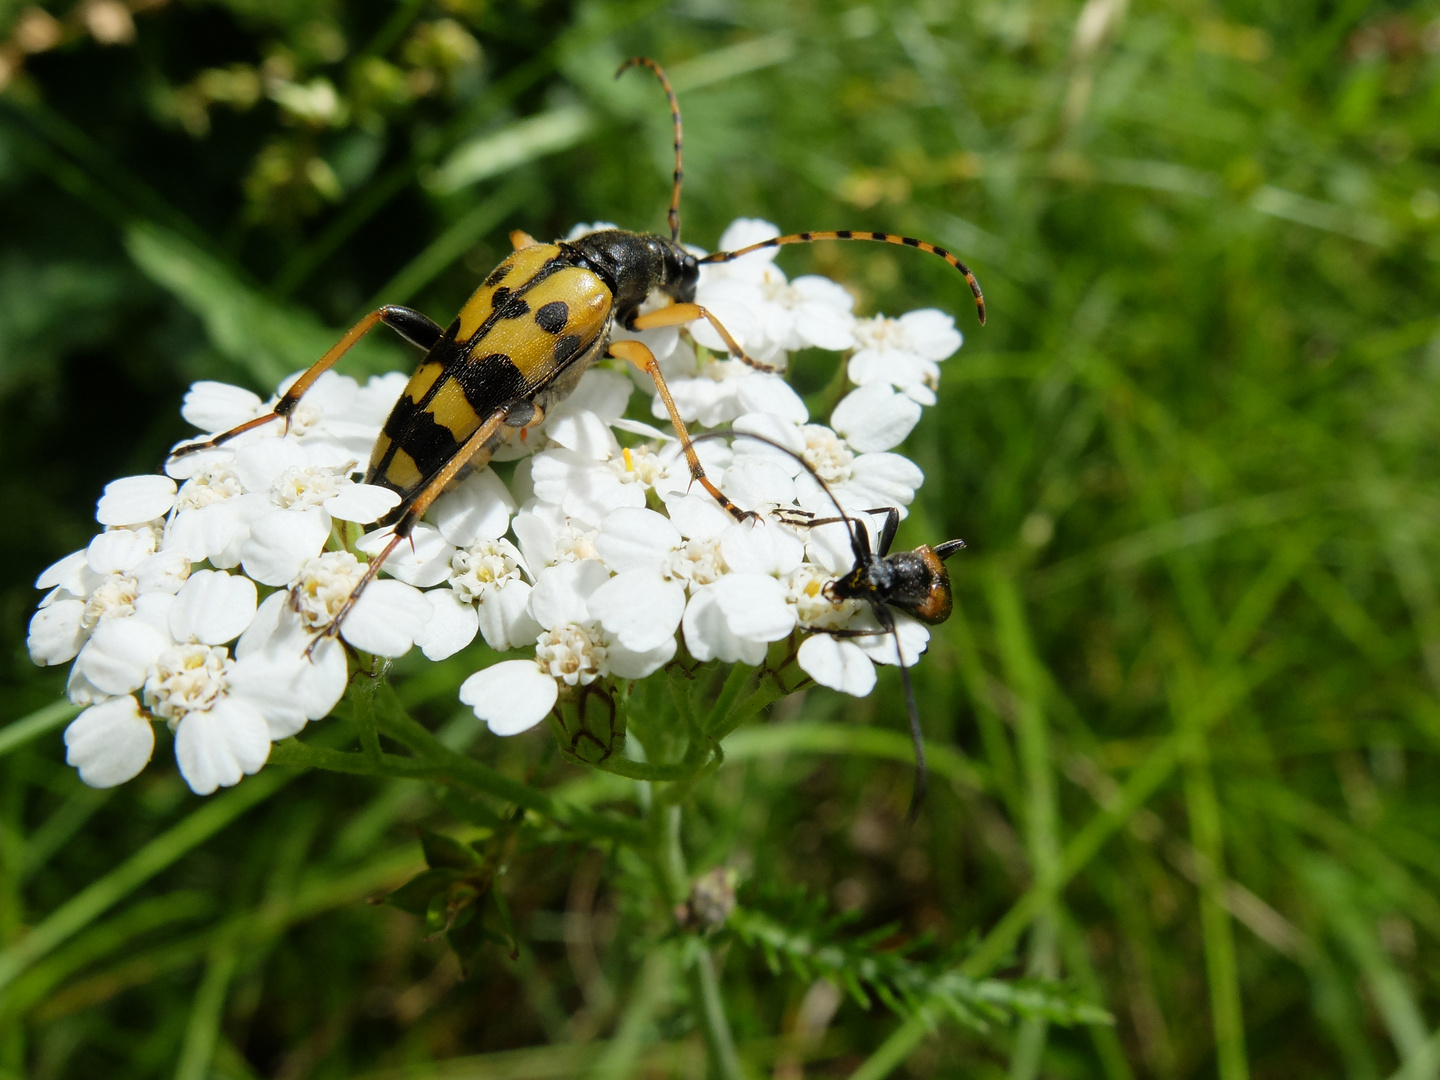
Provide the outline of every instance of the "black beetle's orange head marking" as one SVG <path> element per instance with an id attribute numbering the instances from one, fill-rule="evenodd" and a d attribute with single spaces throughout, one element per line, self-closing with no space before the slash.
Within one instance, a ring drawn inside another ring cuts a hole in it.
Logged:
<path id="1" fill-rule="evenodd" d="M 693 302 L 699 274 L 699 261 L 676 241 L 656 234 L 642 234 L 616 229 L 594 232 L 562 244 L 563 248 L 577 256 L 606 283 L 613 293 L 617 316 L 621 322 L 643 302 L 652 289 L 658 289 L 678 302 Z"/>

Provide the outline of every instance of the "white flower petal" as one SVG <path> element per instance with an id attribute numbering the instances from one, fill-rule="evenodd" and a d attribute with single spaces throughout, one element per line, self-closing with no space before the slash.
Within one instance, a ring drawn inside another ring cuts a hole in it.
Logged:
<path id="1" fill-rule="evenodd" d="M 531 467 L 535 493 L 540 500 L 562 507 L 566 514 L 591 525 L 598 524 L 612 510 L 622 506 L 645 506 L 645 486 L 637 483 L 623 483 L 609 467 L 569 450 L 561 448 L 545 451 L 534 456 Z"/>
<path id="2" fill-rule="evenodd" d="M 752 290 L 738 282 L 718 282 L 708 287 L 703 298 L 703 304 L 727 330 L 740 346 L 748 351 L 761 336 L 761 326 L 753 310 L 745 301 L 751 299 Z M 694 341 L 724 358 L 729 352 L 729 347 L 710 322 L 702 318 L 688 325 Z"/>
<path id="3" fill-rule="evenodd" d="M 534 641 L 543 629 L 530 613 L 529 601 L 533 588 L 525 582 L 514 581 L 499 589 L 488 591 L 481 599 L 476 609 L 479 620 L 479 629 L 487 644 L 494 650 L 503 652 Z"/>
<path id="4" fill-rule="evenodd" d="M 513 660 L 494 664 L 470 676 L 460 687 L 459 696 L 461 702 L 472 707 L 477 717 L 486 722 L 492 732 L 504 736 L 518 734 L 535 726 L 551 711 L 558 697 L 558 686 L 555 679 L 542 672 L 533 660 Z"/>
<path id="5" fill-rule="evenodd" d="M 839 639 L 823 633 L 816 633 L 808 637 L 798 650 L 797 659 L 799 666 L 819 684 L 858 697 L 866 697 L 877 683 L 874 665 L 864 651 L 852 641 Z"/>
<path id="6" fill-rule="evenodd" d="M 772 461 L 794 476 L 804 467 L 796 458 L 803 455 L 807 448 L 806 439 L 800 427 L 788 417 L 768 412 L 745 413 L 736 419 L 733 426 L 736 433 L 733 448 L 736 460 L 762 459 Z M 753 434 L 760 438 L 744 437 Z"/>
<path id="7" fill-rule="evenodd" d="M 845 492 L 841 499 L 847 506 L 862 510 L 886 506 L 904 507 L 914 500 L 914 491 L 923 483 L 924 474 L 915 463 L 902 455 L 887 452 L 863 454 L 855 459 L 851 467 L 851 478 L 844 486 Z"/>
<path id="8" fill-rule="evenodd" d="M 34 588 L 42 590 L 49 590 L 59 586 L 76 595 L 82 595 L 87 591 L 82 583 L 82 574 L 87 565 L 87 551 L 81 550 L 70 554 L 45 569 L 36 579 Z"/>
<path id="9" fill-rule="evenodd" d="M 787 603 L 785 586 L 773 577 L 754 573 L 733 573 L 720 578 L 713 586 L 715 602 L 723 613 L 730 630 L 738 637 L 752 641 L 771 642 L 786 636 L 796 625 L 796 609 Z"/>
<path id="10" fill-rule="evenodd" d="M 649 509 L 624 507 L 614 511 L 606 517 L 595 540 L 595 549 L 611 570 L 618 572 L 642 568 L 657 571 L 669 553 L 682 543 L 681 533 L 665 517 Z"/>
<path id="11" fill-rule="evenodd" d="M 752 457 L 743 462 L 739 462 L 725 472 L 720 487 L 741 509 L 762 511 L 770 507 L 792 505 L 796 499 L 796 483 L 791 471 L 775 461 Z"/>
<path id="12" fill-rule="evenodd" d="M 409 376 L 402 372 L 392 372 L 381 375 L 372 375 L 364 386 L 360 388 L 350 409 L 349 418 L 354 421 L 377 429 L 384 423 L 409 381 Z"/>
<path id="13" fill-rule="evenodd" d="M 829 573 L 838 577 L 852 569 L 855 563 L 852 535 L 849 527 L 844 521 L 835 521 L 825 525 L 808 528 L 806 538 L 806 549 L 810 560 Z M 863 518 L 856 522 L 857 527 L 863 527 Z"/>
<path id="14" fill-rule="evenodd" d="M 605 460 L 614 453 L 617 443 L 606 421 L 596 414 L 587 410 L 573 410 L 547 421 L 545 428 L 546 434 L 554 444 L 565 447 L 593 460 Z"/>
<path id="15" fill-rule="evenodd" d="M 271 742 L 265 718 L 253 706 L 232 698 L 218 700 L 210 710 L 190 712 L 180 721 L 176 731 L 175 749 L 180 771 L 194 793 L 202 795 L 212 794 L 218 787 L 232 786 L 244 776 L 258 772 L 268 758 Z"/>
<path id="16" fill-rule="evenodd" d="M 249 538 L 242 547 L 242 564 L 246 573 L 260 583 L 273 586 L 286 586 L 297 577 L 306 562 L 320 553 L 330 534 L 331 526 L 330 516 L 323 507 L 313 507 L 303 510 L 277 510 L 264 515 L 252 523 Z"/>
<path id="17" fill-rule="evenodd" d="M 865 452 L 889 450 L 903 441 L 918 422 L 922 412 L 921 406 L 909 397 L 895 392 L 888 384 L 874 383 L 856 388 L 838 404 L 832 413 L 831 424 L 858 451 Z"/>
<path id="18" fill-rule="evenodd" d="M 165 541 L 165 548 L 184 554 L 191 562 L 200 562 L 222 556 L 238 540 L 248 537 L 249 521 L 241 515 L 242 498 L 235 498 L 180 512 L 170 524 Z"/>
<path id="19" fill-rule="evenodd" d="M 516 516 L 512 524 L 512 529 L 527 566 L 535 571 L 556 561 L 555 533 L 545 519 L 532 512 L 522 512 Z"/>
<path id="20" fill-rule="evenodd" d="M 225 431 L 259 415 L 263 402 L 257 395 L 246 389 L 215 381 L 198 381 L 191 386 L 184 399 L 181 414 L 186 421 L 204 432 L 211 433 Z"/>
<path id="21" fill-rule="evenodd" d="M 51 666 L 67 662 L 75 657 L 86 640 L 87 634 L 81 623 L 86 603 L 77 599 L 62 599 L 38 610 L 30 621 L 26 646 L 33 663 L 42 666 Z"/>
<path id="22" fill-rule="evenodd" d="M 928 647 L 930 632 L 924 624 L 902 612 L 892 612 L 907 667 L 914 666 Z M 897 665 L 898 661 L 894 635 L 883 631 L 877 631 L 876 635 L 851 639 L 877 664 Z"/>
<path id="23" fill-rule="evenodd" d="M 609 572 L 601 562 L 587 559 L 556 564 L 539 571 L 529 601 L 531 615 L 544 629 L 552 629 L 572 623 L 581 623 L 589 620 L 588 602 L 591 595 L 610 578 Z"/>
<path id="24" fill-rule="evenodd" d="M 733 525 L 720 538 L 721 551 L 732 572 L 774 576 L 789 574 L 800 566 L 804 555 L 804 544 L 791 530 L 763 521 L 750 521 Z"/>
<path id="25" fill-rule="evenodd" d="M 758 372 L 737 382 L 736 392 L 742 413 L 766 413 L 777 416 L 796 424 L 805 424 L 809 418 L 808 410 L 799 396 L 789 384 L 779 375 Z"/>
<path id="26" fill-rule="evenodd" d="M 237 449 L 236 442 L 230 442 L 219 447 L 206 450 L 200 450 L 167 460 L 164 466 L 165 474 L 178 481 L 188 480 L 214 466 L 226 466 L 233 461 Z M 183 440 L 172 447 L 172 453 L 205 441 L 204 437 L 193 439 Z M 241 436 L 238 441 L 242 441 L 248 436 Z"/>
<path id="27" fill-rule="evenodd" d="M 138 532 L 127 529 L 112 529 L 95 536 L 86 551 L 87 563 L 97 574 L 126 573 L 154 552 L 154 539 L 149 531 Z"/>
<path id="28" fill-rule="evenodd" d="M 158 592 L 138 595 L 134 603 L 134 614 L 131 621 L 144 623 L 159 631 L 169 640 L 169 612 L 175 600 L 175 595 Z"/>
<path id="29" fill-rule="evenodd" d="M 177 488 L 175 481 L 164 475 L 145 475 L 123 478 L 109 483 L 97 504 L 96 518 L 102 525 L 117 526 L 147 522 L 165 516 L 173 505 Z"/>
<path id="30" fill-rule="evenodd" d="M 641 421 L 621 418 L 611 422 L 610 426 L 617 430 L 622 431 L 662 443 L 672 440 L 676 437 L 673 431 L 666 431 Z"/>
<path id="31" fill-rule="evenodd" d="M 305 655 L 310 638 L 302 632 L 294 632 L 272 639 L 266 648 L 252 651 L 236 660 L 229 673 L 230 695 L 254 707 L 265 718 L 269 739 L 276 740 L 289 737 L 300 731 L 308 721 L 328 715 L 343 695 L 348 681 L 348 669 L 343 647 L 332 639 L 321 640 L 310 656 Z"/>
<path id="32" fill-rule="evenodd" d="M 294 616 L 288 612 L 287 605 L 289 594 L 285 591 L 273 593 L 260 603 L 252 620 L 237 642 L 234 652 L 237 658 L 243 658 L 268 646 L 281 630 L 281 622 L 285 621 L 298 628 L 298 621 L 294 621 Z"/>
<path id="33" fill-rule="evenodd" d="M 474 605 L 462 601 L 453 589 L 433 589 L 425 594 L 432 605 L 432 616 L 414 642 L 431 661 L 443 660 L 467 647 L 475 639 L 479 626 L 479 615 Z"/>
<path id="34" fill-rule="evenodd" d="M 684 538 L 703 541 L 716 540 L 735 523 L 734 518 L 707 493 L 692 492 L 688 493 L 667 493 L 664 499 L 670 522 Z"/>
<path id="35" fill-rule="evenodd" d="M 314 464 L 308 451 L 293 437 L 262 439 L 237 451 L 231 467 L 247 492 L 268 492 L 275 480 L 287 469 L 306 469 Z"/>
<path id="36" fill-rule="evenodd" d="M 492 469 L 485 468 L 468 476 L 451 491 L 440 497 L 430 509 L 428 516 L 445 539 L 458 547 L 467 547 L 481 540 L 493 540 L 503 536 L 509 526 L 510 516 L 515 512 L 516 504 L 510 492 Z"/>
<path id="37" fill-rule="evenodd" d="M 433 612 L 430 602 L 420 591 L 399 581 L 380 579 L 371 582 L 358 599 L 341 626 L 341 635 L 356 648 L 382 656 L 397 657 L 408 651 L 418 636 L 422 635 Z"/>
<path id="38" fill-rule="evenodd" d="M 162 550 L 140 561 L 130 573 L 135 577 L 139 593 L 165 593 L 173 595 L 179 591 L 190 576 L 190 561 L 183 552 Z"/>
<path id="39" fill-rule="evenodd" d="M 101 622 L 77 657 L 76 664 L 86 679 L 103 692 L 118 695 L 131 693 L 144 684 L 148 667 L 171 643 L 170 637 L 141 618 L 110 618 Z"/>
<path id="40" fill-rule="evenodd" d="M 677 649 L 677 644 L 673 634 L 654 649 L 638 652 L 625 648 L 620 642 L 612 642 L 607 648 L 606 666 L 611 673 L 625 679 L 637 679 L 647 677 L 672 659 Z"/>
<path id="41" fill-rule="evenodd" d="M 304 403 L 325 413 L 327 420 L 332 416 L 343 414 L 351 408 L 359 390 L 358 384 L 353 377 L 339 373 L 332 369 L 321 374 L 305 395 Z M 283 380 L 278 389 L 282 395 L 309 369 L 302 369 Z"/>
<path id="42" fill-rule="evenodd" d="M 912 311 L 900 317 L 898 323 L 904 332 L 907 345 L 923 358 L 933 361 L 943 361 L 955 353 L 963 344 L 963 334 L 956 328 L 954 316 L 934 308 Z"/>
<path id="43" fill-rule="evenodd" d="M 696 590 L 689 600 L 682 622 L 682 627 L 687 648 L 694 657 L 702 662 L 714 659 L 727 663 L 741 662 L 752 666 L 760 664 L 765 658 L 767 647 L 765 642 L 748 640 L 733 633 L 717 598 L 714 585 L 708 585 Z"/>
<path id="44" fill-rule="evenodd" d="M 386 559 L 383 565 L 384 572 L 397 579 L 418 588 L 430 588 L 442 582 L 449 576 L 451 558 L 457 549 L 444 539 L 434 526 L 421 522 L 416 525 L 408 538 L 403 539 Z M 356 542 L 356 548 L 374 559 L 390 541 L 394 529 L 387 528 L 366 534 Z"/>
<path id="45" fill-rule="evenodd" d="M 738 218 L 727 227 L 719 239 L 717 251 L 734 251 L 781 235 L 779 228 L 767 220 L 755 218 Z M 734 267 L 753 262 L 768 262 L 775 258 L 778 248 L 766 248 L 729 263 L 715 264 L 721 267 Z"/>
<path id="46" fill-rule="evenodd" d="M 72 704 L 83 707 L 102 703 L 113 696 L 101 690 L 88 680 L 77 665 L 72 665 L 67 680 L 66 695 Z"/>
<path id="47" fill-rule="evenodd" d="M 401 502 L 401 496 L 393 490 L 377 485 L 348 483 L 324 503 L 325 508 L 332 516 L 341 520 L 365 524 L 373 523 Z"/>
<path id="48" fill-rule="evenodd" d="M 664 580 L 655 569 L 637 569 L 623 572 L 601 585 L 589 598 L 589 613 L 629 651 L 643 653 L 662 647 L 666 639 L 672 638 L 681 621 L 686 605 L 686 590 L 682 583 Z"/>
<path id="49" fill-rule="evenodd" d="M 224 571 L 202 570 L 191 576 L 178 593 L 168 612 L 169 632 L 177 642 L 195 641 L 209 645 L 220 645 L 234 640 L 247 628 L 255 615 L 257 607 L 257 594 L 255 583 L 247 577 L 230 574 Z"/>
<path id="50" fill-rule="evenodd" d="M 859 386 L 875 383 L 883 383 L 902 388 L 923 386 L 928 369 L 927 361 L 912 353 L 887 350 L 861 349 L 852 354 L 847 366 L 847 373 L 851 381 Z"/>
<path id="51" fill-rule="evenodd" d="M 593 367 L 585 372 L 575 390 L 567 399 L 552 410 L 546 426 L 547 435 L 555 439 L 551 426 L 554 420 L 576 412 L 587 411 L 595 414 L 607 425 L 623 415 L 634 387 L 625 375 L 603 368 Z"/>
<path id="52" fill-rule="evenodd" d="M 135 698 L 129 695 L 111 699 L 85 710 L 67 727 L 64 736 L 67 763 L 76 768 L 83 782 L 94 788 L 113 787 L 136 776 L 150 760 L 155 745 L 152 724 L 141 712 Z"/>

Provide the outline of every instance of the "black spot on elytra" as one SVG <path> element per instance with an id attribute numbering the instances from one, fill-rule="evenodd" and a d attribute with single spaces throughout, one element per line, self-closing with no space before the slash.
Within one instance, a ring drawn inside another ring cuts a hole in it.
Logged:
<path id="1" fill-rule="evenodd" d="M 540 307 L 535 314 L 535 321 L 540 328 L 548 333 L 557 334 L 564 329 L 568 321 L 568 305 L 563 301 L 551 301 Z"/>
<path id="2" fill-rule="evenodd" d="M 525 398 L 529 391 L 526 380 L 508 355 L 501 353 L 491 353 L 471 360 L 458 370 L 456 378 L 469 404 L 481 420 L 490 416 L 496 409 L 516 400 Z"/>
<path id="3" fill-rule="evenodd" d="M 502 264 L 490 273 L 484 281 L 484 285 L 489 286 L 494 286 L 504 279 L 510 268 Z"/>
<path id="4" fill-rule="evenodd" d="M 578 335 L 571 334 L 558 338 L 555 347 L 555 360 L 558 365 L 562 365 L 576 354 L 582 343 L 582 338 Z"/>
<path id="5" fill-rule="evenodd" d="M 529 314 L 531 309 L 527 301 L 522 297 L 511 293 L 507 288 L 501 287 L 494 293 L 494 314 L 497 319 L 517 319 Z"/>

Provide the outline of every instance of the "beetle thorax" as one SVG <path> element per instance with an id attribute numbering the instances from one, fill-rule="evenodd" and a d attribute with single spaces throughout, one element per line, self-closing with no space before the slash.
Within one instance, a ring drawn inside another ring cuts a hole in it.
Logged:
<path id="1" fill-rule="evenodd" d="M 604 281 L 613 293 L 617 320 L 625 324 L 653 289 L 658 289 L 678 302 L 693 302 L 699 272 L 698 261 L 677 242 L 656 234 L 644 234 L 615 229 L 595 232 L 561 244 L 562 249 L 586 265 Z"/>

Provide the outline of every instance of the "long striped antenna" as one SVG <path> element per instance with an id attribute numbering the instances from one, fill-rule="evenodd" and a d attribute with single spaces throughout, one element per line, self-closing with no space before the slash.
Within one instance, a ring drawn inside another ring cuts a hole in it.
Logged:
<path id="1" fill-rule="evenodd" d="M 961 260 L 947 250 L 926 241 L 893 233 L 853 230 L 810 231 L 773 238 L 734 251 L 713 253 L 698 260 L 701 264 L 727 262 L 760 249 L 825 240 L 865 240 L 906 246 L 939 256 L 963 275 L 975 299 L 979 324 L 984 325 L 986 321 L 986 311 L 982 291 L 973 273 Z"/>
<path id="2" fill-rule="evenodd" d="M 680 233 L 680 216 L 679 211 L 683 174 L 682 155 L 683 135 L 681 115 L 678 101 L 667 75 L 657 62 L 647 57 L 633 57 L 626 60 L 615 73 L 617 79 L 628 69 L 639 66 L 649 69 L 659 80 L 667 97 L 672 117 L 675 159 L 672 196 L 668 214 L 668 220 L 673 240 L 678 241 Z"/>

